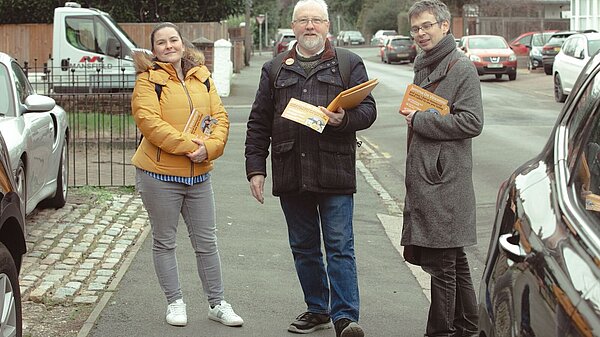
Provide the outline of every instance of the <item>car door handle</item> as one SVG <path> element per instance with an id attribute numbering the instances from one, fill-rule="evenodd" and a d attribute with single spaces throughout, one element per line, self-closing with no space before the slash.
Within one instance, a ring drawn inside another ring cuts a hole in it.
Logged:
<path id="1" fill-rule="evenodd" d="M 523 250 L 519 244 L 520 237 L 518 233 L 512 234 L 514 233 L 509 233 L 500 235 L 498 240 L 501 248 L 507 255 L 509 259 L 513 260 L 515 262 L 522 262 L 527 258 L 527 253 Z"/>

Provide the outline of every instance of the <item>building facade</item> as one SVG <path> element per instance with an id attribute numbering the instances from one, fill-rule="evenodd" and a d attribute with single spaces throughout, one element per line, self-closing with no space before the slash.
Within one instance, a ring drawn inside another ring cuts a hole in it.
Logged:
<path id="1" fill-rule="evenodd" d="M 573 30 L 585 30 L 592 29 L 600 32 L 600 0 L 571 0 L 571 5 L 570 28 Z"/>

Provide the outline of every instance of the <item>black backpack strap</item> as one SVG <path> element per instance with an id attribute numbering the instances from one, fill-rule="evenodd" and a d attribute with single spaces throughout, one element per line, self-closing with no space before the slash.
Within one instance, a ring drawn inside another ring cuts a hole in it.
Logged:
<path id="1" fill-rule="evenodd" d="M 351 53 L 348 49 L 342 48 L 335 48 L 341 77 L 344 84 L 345 89 L 351 88 L 349 83 L 351 75 L 351 66 L 350 57 Z"/>
<path id="2" fill-rule="evenodd" d="M 272 63 L 269 74 L 269 80 L 271 91 L 272 95 L 273 94 L 274 84 L 277 77 L 281 69 L 283 64 L 283 60 L 288 54 L 288 52 L 282 52 L 274 57 Z"/>

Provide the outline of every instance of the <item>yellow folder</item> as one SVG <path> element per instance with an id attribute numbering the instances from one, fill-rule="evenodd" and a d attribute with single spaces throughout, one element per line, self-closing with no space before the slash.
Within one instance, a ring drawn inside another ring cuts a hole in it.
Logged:
<path id="1" fill-rule="evenodd" d="M 344 109 L 350 109 L 355 107 L 359 105 L 373 89 L 378 83 L 378 79 L 372 79 L 353 87 L 343 91 L 327 106 L 327 110 L 335 112 L 340 106 Z"/>

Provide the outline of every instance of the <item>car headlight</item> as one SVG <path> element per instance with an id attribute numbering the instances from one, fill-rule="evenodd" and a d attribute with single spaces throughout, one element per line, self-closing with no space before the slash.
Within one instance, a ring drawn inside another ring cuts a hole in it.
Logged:
<path id="1" fill-rule="evenodd" d="M 475 55 L 470 55 L 469 57 L 471 61 L 476 62 L 481 62 L 481 58 L 479 56 Z"/>
<path id="2" fill-rule="evenodd" d="M 510 54 L 508 60 L 511 61 L 516 61 L 517 59 L 516 55 L 513 53 L 514 54 Z"/>

